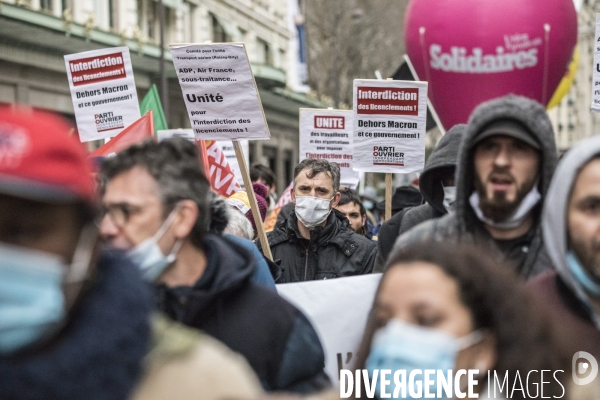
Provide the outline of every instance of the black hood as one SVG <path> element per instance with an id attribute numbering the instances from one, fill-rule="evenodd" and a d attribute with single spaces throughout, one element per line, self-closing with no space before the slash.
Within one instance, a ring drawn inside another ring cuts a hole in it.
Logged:
<path id="1" fill-rule="evenodd" d="M 425 167 L 419 178 L 419 185 L 421 193 L 426 202 L 440 213 L 445 214 L 447 213 L 443 205 L 444 194 L 441 182 L 442 180 L 442 170 L 452 167 L 456 167 L 460 143 L 467 126 L 466 124 L 457 124 L 450 129 L 441 139 L 427 160 Z"/>
<path id="2" fill-rule="evenodd" d="M 511 119 L 521 123 L 538 143 L 540 147 L 540 156 L 539 189 L 543 202 L 557 163 L 557 153 L 552 125 L 544 107 L 536 101 L 524 97 L 511 95 L 488 101 L 478 106 L 472 113 L 460 146 L 456 175 L 456 182 L 457 190 L 455 207 L 457 219 L 460 225 L 459 230 L 464 231 L 472 231 L 479 221 L 469 203 L 469 198 L 474 190 L 474 175 L 473 154 L 474 140 L 483 130 L 492 121 Z"/>

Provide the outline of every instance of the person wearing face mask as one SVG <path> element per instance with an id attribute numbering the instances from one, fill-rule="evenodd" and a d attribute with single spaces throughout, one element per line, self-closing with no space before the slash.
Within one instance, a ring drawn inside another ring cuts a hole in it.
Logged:
<path id="1" fill-rule="evenodd" d="M 85 151 L 74 135 L 70 136 L 71 127 L 59 117 L 42 112 L 3 108 L 0 114 L 0 398 L 14 399 L 66 398 L 125 399 L 136 386 L 142 372 L 142 361 L 150 345 L 151 334 L 149 292 L 128 260 L 120 255 L 98 250 L 98 233 L 94 223 L 95 191 Z"/>
<path id="2" fill-rule="evenodd" d="M 453 212 L 441 218 L 424 222 L 403 234 L 397 240 L 393 248 L 399 248 L 428 239 L 439 241 L 475 242 L 487 247 L 489 254 L 502 259 L 525 279 L 529 279 L 549 269 L 549 258 L 542 238 L 540 222 L 541 209 L 557 160 L 557 154 L 553 129 L 545 108 L 535 101 L 521 96 L 509 95 L 480 104 L 472 113 L 460 146 L 456 174 L 456 198 Z"/>
<path id="3" fill-rule="evenodd" d="M 201 166 L 196 145 L 178 137 L 157 143 L 150 140 L 129 147 L 103 163 L 101 173 L 103 185 L 102 202 L 103 213 L 99 232 L 110 247 L 126 250 L 141 270 L 146 281 L 153 285 L 155 303 L 159 309 L 174 320 L 207 333 L 245 357 L 258 376 L 265 390 L 310 393 L 330 383 L 324 372 L 324 354 L 318 336 L 309 321 L 297 308 L 278 296 L 276 292 L 252 281 L 258 261 L 247 245 L 239 243 L 245 239 L 222 236 L 211 232 L 224 229 L 227 224 L 227 214 L 221 211 L 216 218 L 220 228 L 216 227 L 210 212 L 210 186 Z M 245 241 L 251 248 L 253 242 Z"/>
<path id="4" fill-rule="evenodd" d="M 478 381 L 473 390 L 480 398 L 513 399 L 536 398 L 540 397 L 540 382 L 544 380 L 543 396 L 564 398 L 566 381 L 572 377 L 569 368 L 572 354 L 563 346 L 557 333 L 551 329 L 545 314 L 538 310 L 512 272 L 488 257 L 478 248 L 446 243 L 435 243 L 435 251 L 431 251 L 432 243 L 425 243 L 392 253 L 378 287 L 360 348 L 355 369 L 366 369 L 372 378 L 377 370 L 406 371 L 407 380 L 413 370 L 471 370 L 479 370 L 473 374 Z M 458 388 L 453 388 L 453 394 L 458 389 L 467 394 L 467 379 L 461 379 Z M 509 378 L 503 388 L 494 383 L 494 376 Z M 512 391 L 513 381 L 522 378 L 521 390 Z M 437 381 L 434 374 L 429 392 L 437 393 Z M 541 375 L 540 370 L 563 371 L 557 373 L 554 380 L 550 374 Z M 424 387 L 424 374 L 418 374 L 415 379 Z M 380 380 L 375 390 L 379 399 Z M 488 371 L 493 380 L 488 382 Z M 407 398 L 414 398 L 408 391 Z"/>
<path id="5" fill-rule="evenodd" d="M 600 360 L 600 192 L 600 138 L 594 137 L 582 141 L 566 153 L 559 163 L 547 194 L 547 202 L 542 213 L 542 231 L 554 271 L 544 274 L 528 283 L 529 290 L 552 312 L 556 325 L 568 331 L 568 336 L 577 347 L 576 351 L 586 351 Z"/>
<path id="6" fill-rule="evenodd" d="M 418 206 L 407 208 L 396 214 L 382 225 L 379 231 L 377 244 L 378 252 L 374 268 L 374 272 L 382 272 L 386 260 L 398 237 L 420 223 L 428 220 L 440 218 L 452 211 L 455 201 L 456 190 L 454 179 L 459 147 L 466 125 L 458 124 L 451 128 L 441 139 L 427 160 L 424 169 L 419 178 L 419 189 L 426 203 Z"/>
<path id="7" fill-rule="evenodd" d="M 376 249 L 375 244 L 370 240 L 356 233 L 350 228 L 348 219 L 340 212 L 334 209 L 340 200 L 340 170 L 338 165 L 321 159 L 304 159 L 295 169 L 292 196 L 292 200 L 295 205 L 293 213 L 282 222 L 277 224 L 275 229 L 267 235 L 273 258 L 282 268 L 282 276 L 276 283 L 282 283 L 333 278 L 370 273 L 373 267 Z"/>

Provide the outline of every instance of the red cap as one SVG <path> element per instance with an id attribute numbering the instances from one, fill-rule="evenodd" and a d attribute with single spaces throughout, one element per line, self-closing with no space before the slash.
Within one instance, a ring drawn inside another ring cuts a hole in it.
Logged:
<path id="1" fill-rule="evenodd" d="M 71 135 L 71 127 L 60 117 L 45 112 L 6 108 L 0 110 L 0 193 L 45 202 L 67 202 L 81 200 L 91 203 L 95 198 L 95 191 L 92 176 L 92 169 L 83 146 L 75 135 Z"/>

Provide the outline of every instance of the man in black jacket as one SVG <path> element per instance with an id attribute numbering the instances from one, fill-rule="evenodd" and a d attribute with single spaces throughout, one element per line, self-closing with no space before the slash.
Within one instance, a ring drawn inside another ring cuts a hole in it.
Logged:
<path id="1" fill-rule="evenodd" d="M 173 319 L 212 335 L 246 358 L 257 374 L 266 390 L 288 391 L 306 393 L 319 389 L 329 382 L 324 372 L 324 354 L 316 332 L 302 313 L 275 293 L 250 281 L 257 264 L 249 250 L 229 238 L 207 233 L 210 221 L 209 204 L 209 184 L 201 169 L 195 144 L 176 138 L 157 143 L 149 141 L 130 147 L 104 162 L 102 169 L 104 183 L 102 203 L 105 213 L 100 226 L 101 235 L 114 247 L 129 250 L 129 255 L 139 266 L 145 279 L 154 284 L 156 302 L 159 308 Z"/>
<path id="2" fill-rule="evenodd" d="M 340 170 L 337 164 L 318 159 L 305 159 L 294 170 L 294 189 L 292 193 L 292 200 L 295 204 L 294 211 L 268 235 L 269 244 L 275 261 L 282 267 L 282 275 L 278 283 L 334 278 L 338 277 L 363 274 L 372 272 L 376 252 L 376 248 L 373 242 L 350 229 L 347 218 L 340 212 L 333 209 L 339 203 Z"/>

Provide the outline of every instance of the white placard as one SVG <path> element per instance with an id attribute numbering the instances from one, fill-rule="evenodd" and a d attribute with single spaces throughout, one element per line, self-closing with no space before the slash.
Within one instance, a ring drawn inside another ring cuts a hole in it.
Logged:
<path id="1" fill-rule="evenodd" d="M 180 137 L 188 140 L 195 143 L 194 133 L 192 129 L 171 129 L 167 130 L 160 130 L 156 131 L 157 139 L 159 142 L 166 139 L 174 137 Z"/>
<path id="2" fill-rule="evenodd" d="M 356 356 L 378 285 L 382 274 L 369 274 L 358 276 L 276 285 L 279 294 L 300 309 L 308 318 L 317 332 L 325 352 L 325 370 L 335 387 L 339 384 L 339 369 L 352 369 L 356 361 Z"/>
<path id="3" fill-rule="evenodd" d="M 355 170 L 367 172 L 398 173 L 407 173 L 421 171 L 424 165 L 425 157 L 425 141 L 427 106 L 427 82 L 413 81 L 371 80 L 354 80 L 353 90 L 354 112 L 354 147 L 353 158 Z"/>
<path id="4" fill-rule="evenodd" d="M 84 142 L 117 136 L 124 129 L 140 118 L 140 111 L 128 47 L 114 47 L 67 55 L 64 56 L 65 63 L 80 140 Z"/>
<path id="5" fill-rule="evenodd" d="M 218 143 L 220 146 L 224 155 L 236 177 L 240 183 L 243 183 L 243 177 L 241 171 L 233 145 L 233 141 L 225 141 L 219 140 Z M 240 141 L 240 142 L 246 163 L 249 167 L 249 142 L 245 140 Z"/>
<path id="6" fill-rule="evenodd" d="M 307 109 L 301 107 L 300 112 L 299 134 L 300 148 L 300 161 L 309 158 L 325 159 L 329 161 L 339 163 L 341 176 L 340 185 L 355 189 L 358 183 L 359 174 L 352 169 L 352 147 L 353 137 L 352 110 Z"/>
<path id="7" fill-rule="evenodd" d="M 214 140 L 269 139 L 270 137 L 264 114 L 245 48 L 243 43 L 217 43 L 213 44 L 200 44 L 170 45 L 171 53 L 194 134 L 197 140 Z"/>
<path id="8" fill-rule="evenodd" d="M 600 112 L 600 41 L 600 13 L 596 13 L 596 23 L 594 51 L 594 56 L 592 92 L 592 102 L 591 107 L 592 111 L 596 112 Z"/>

